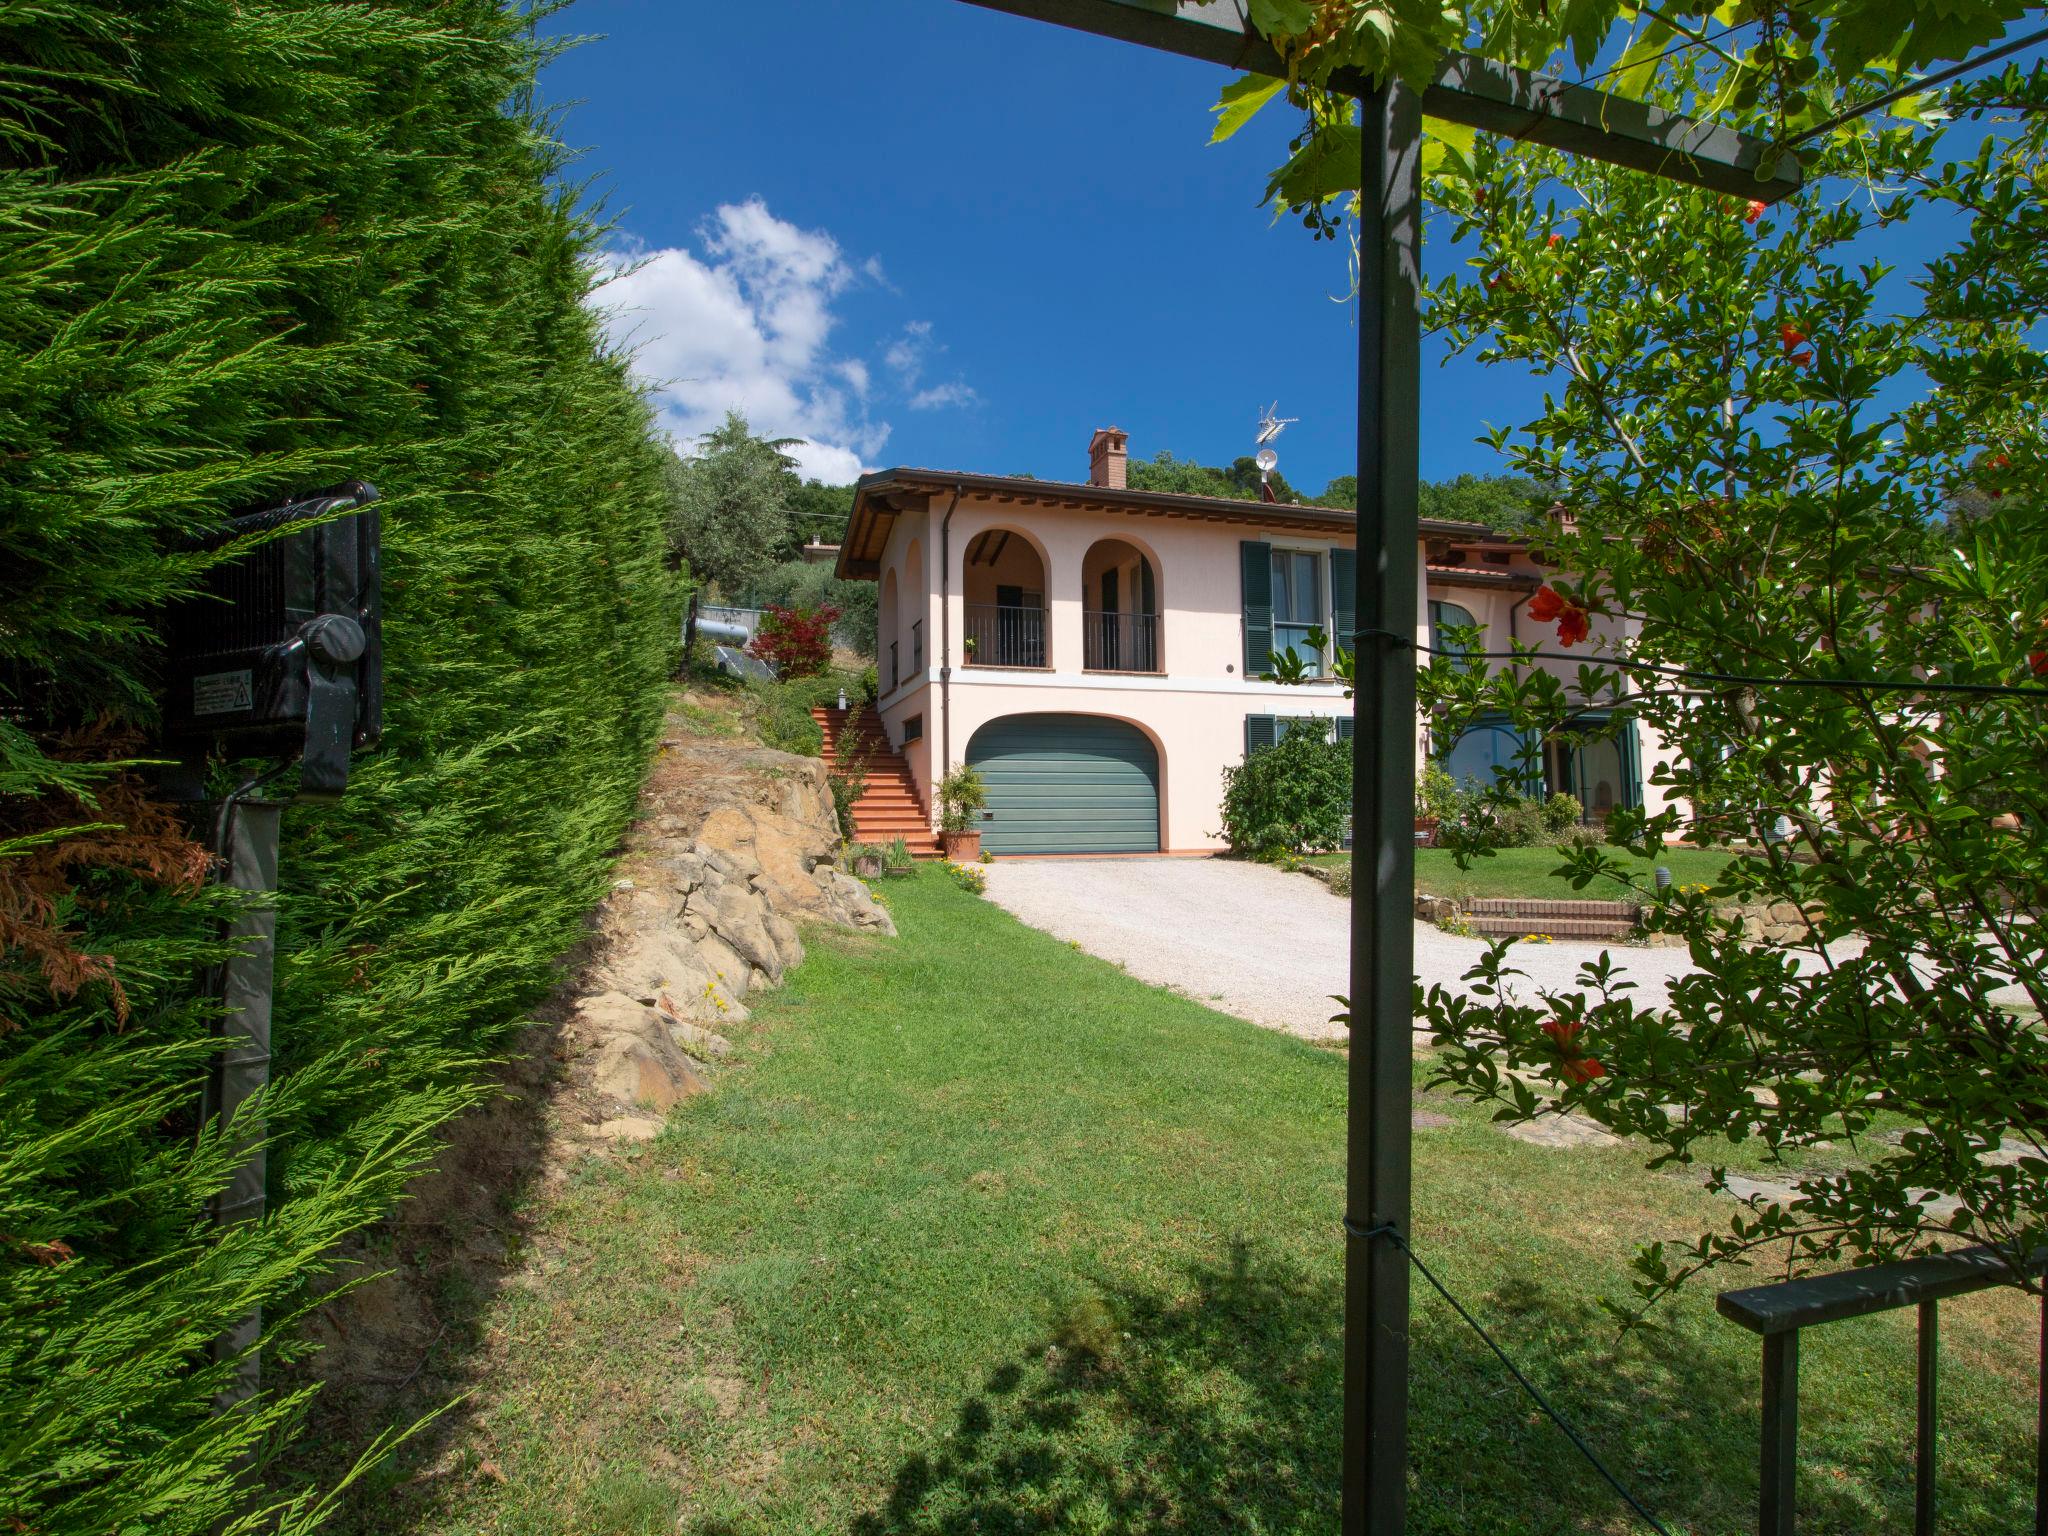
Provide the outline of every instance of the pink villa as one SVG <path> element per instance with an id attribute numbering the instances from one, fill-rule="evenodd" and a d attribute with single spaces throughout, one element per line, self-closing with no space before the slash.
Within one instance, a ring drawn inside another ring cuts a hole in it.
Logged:
<path id="1" fill-rule="evenodd" d="M 1333 509 L 1137 491 L 1126 486 L 1127 435 L 1111 427 L 1093 433 L 1086 484 L 899 468 L 862 478 L 837 559 L 838 576 L 879 582 L 879 728 L 902 758 L 923 815 L 932 809 L 935 781 L 962 762 L 980 769 L 989 787 L 982 845 L 994 854 L 1216 853 L 1224 846 L 1219 833 L 1224 770 L 1283 731 L 1309 725 L 1349 737 L 1352 706 L 1308 636 L 1351 629 L 1356 514 Z M 1524 547 L 1476 524 L 1425 521 L 1421 528 L 1418 642 L 1453 626 L 1480 625 L 1489 650 L 1548 633 L 1520 611 L 1544 578 Z M 1662 747 L 1640 723 L 1611 745 L 1544 749 L 1547 788 L 1577 794 L 1591 819 L 1643 800 L 1644 760 Z M 1433 743 L 1418 721 L 1416 752 L 1440 755 L 1454 774 L 1491 779 L 1494 764 L 1512 761 L 1518 743 L 1505 723 L 1480 722 L 1453 743 Z M 1260 681 L 1271 651 L 1297 652 L 1323 679 L 1295 687 Z M 1597 620 L 1589 652 L 1606 639 Z"/>

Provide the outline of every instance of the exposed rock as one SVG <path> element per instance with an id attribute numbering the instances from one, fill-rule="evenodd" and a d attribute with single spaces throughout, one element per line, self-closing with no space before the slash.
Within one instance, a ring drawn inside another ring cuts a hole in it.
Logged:
<path id="1" fill-rule="evenodd" d="M 651 1038 L 637 1034 L 619 1033 L 607 1036 L 598 1044 L 591 1070 L 591 1087 L 601 1098 L 626 1109 L 636 1108 L 662 1114 L 684 1099 L 709 1090 L 709 1083 L 671 1038 L 664 1023 L 659 1036 Z"/>

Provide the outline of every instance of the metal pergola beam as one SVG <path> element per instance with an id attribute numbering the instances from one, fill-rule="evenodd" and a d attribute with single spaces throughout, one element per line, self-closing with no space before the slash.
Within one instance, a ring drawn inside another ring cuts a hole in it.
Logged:
<path id="1" fill-rule="evenodd" d="M 1452 52 L 1422 95 L 1421 110 L 1427 116 L 1723 193 L 1773 204 L 1802 185 L 1798 156 L 1730 128 L 1460 52 Z M 1146 46 L 1162 52 L 1280 78 L 1288 71 L 1277 49 L 1249 27 L 1238 0 L 1043 0 L 966 0 L 971 4 Z M 1351 72 L 1339 72 L 1330 82 L 1332 89 L 1367 101 L 1374 83 Z M 1757 174 L 1767 161 L 1774 168 L 1768 177 Z"/>
<path id="2" fill-rule="evenodd" d="M 1348 637 L 1356 651 L 1353 813 L 1356 847 L 1351 915 L 1350 1014 L 1346 1148 L 1342 1536 L 1401 1536 L 1406 1527 L 1410 1189 L 1412 1166 L 1413 803 L 1416 775 L 1414 650 L 1417 640 L 1421 241 L 1421 123 L 1427 115 L 1727 194 L 1771 202 L 1797 191 L 1802 173 L 1795 158 L 1752 136 L 1463 54 L 1452 54 L 1425 92 L 1346 76 L 1333 86 L 1359 99 L 1362 136 L 1357 233 L 1359 333 L 1355 631 Z M 1245 22 L 1240 0 L 966 0 L 974 4 L 1240 70 L 1284 77 L 1284 61 Z"/>

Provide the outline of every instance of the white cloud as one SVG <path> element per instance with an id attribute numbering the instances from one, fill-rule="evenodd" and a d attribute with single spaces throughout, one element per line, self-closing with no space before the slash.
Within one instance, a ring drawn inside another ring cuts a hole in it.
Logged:
<path id="1" fill-rule="evenodd" d="M 930 339 L 932 324 L 927 321 L 912 321 L 905 326 L 903 336 L 891 344 L 884 354 L 884 363 L 899 376 L 900 382 L 905 389 L 913 388 L 933 345 Z"/>
<path id="2" fill-rule="evenodd" d="M 922 390 L 912 395 L 907 403 L 912 410 L 931 410 L 950 406 L 965 407 L 978 403 L 979 396 L 971 386 L 959 381 L 953 381 Z"/>
<path id="3" fill-rule="evenodd" d="M 830 235 L 778 219 L 760 199 L 720 207 L 700 232 L 703 255 L 682 247 L 628 248 L 609 262 L 591 302 L 602 310 L 613 339 L 633 349 L 635 370 L 654 386 L 662 424 L 683 444 L 716 426 L 728 409 L 741 411 L 757 435 L 805 439 L 791 451 L 807 476 L 841 482 L 861 474 L 889 437 L 889 424 L 870 419 L 865 402 L 871 380 L 865 362 L 834 356 L 827 345 L 836 322 L 831 304 L 859 279 Z"/>

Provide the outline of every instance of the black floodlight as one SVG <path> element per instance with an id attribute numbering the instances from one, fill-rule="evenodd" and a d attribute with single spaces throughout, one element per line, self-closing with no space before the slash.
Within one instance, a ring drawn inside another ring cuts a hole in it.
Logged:
<path id="1" fill-rule="evenodd" d="M 211 568 L 205 592 L 172 610 L 167 627 L 165 734 L 190 760 L 217 744 L 230 755 L 299 758 L 302 768 L 298 797 L 310 801 L 336 801 L 346 788 L 351 750 L 376 744 L 381 734 L 382 674 L 379 518 L 374 487 L 353 480 L 329 491 L 235 517 L 206 542 L 211 549 L 250 541 L 252 548 Z"/>

